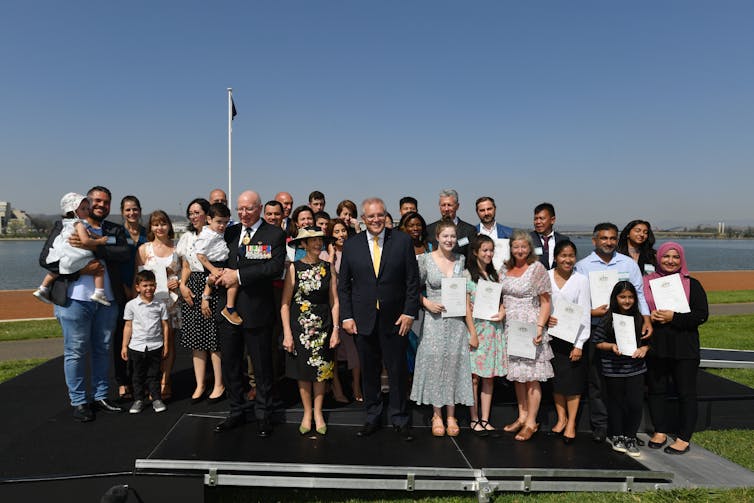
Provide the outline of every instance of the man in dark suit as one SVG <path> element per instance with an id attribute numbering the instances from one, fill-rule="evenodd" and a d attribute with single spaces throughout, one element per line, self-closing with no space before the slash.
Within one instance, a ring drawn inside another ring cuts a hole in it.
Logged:
<path id="1" fill-rule="evenodd" d="M 418 313 L 419 283 L 418 267 L 411 239 L 408 235 L 385 228 L 386 214 L 384 202 L 376 197 L 363 201 L 362 210 L 367 232 L 363 232 L 346 241 L 343 247 L 338 288 L 342 328 L 348 333 L 354 335 L 362 371 L 363 394 L 366 411 L 366 421 L 358 436 L 369 436 L 381 426 L 383 406 L 380 390 L 380 375 L 383 363 L 387 369 L 390 383 L 388 417 L 403 440 L 412 440 L 407 407 L 407 392 L 408 378 L 406 354 L 408 332 Z"/>
<path id="2" fill-rule="evenodd" d="M 469 244 L 478 234 L 475 226 L 463 221 L 457 217 L 457 213 L 459 206 L 459 200 L 457 191 L 453 189 L 443 189 L 439 195 L 439 206 L 441 215 L 441 219 L 430 224 L 427 229 L 428 236 L 428 240 L 431 244 L 434 251 L 438 246 L 436 232 L 436 227 L 439 222 L 444 219 L 450 219 L 455 223 L 457 232 L 457 242 L 452 252 L 462 254 L 468 258 L 468 252 Z"/>
<path id="3" fill-rule="evenodd" d="M 216 279 L 218 285 L 226 287 L 237 285 L 239 289 L 236 309 L 244 320 L 241 326 L 232 325 L 221 316 L 216 316 L 218 338 L 222 354 L 222 372 L 230 402 L 230 416 L 214 428 L 217 433 L 245 424 L 244 361 L 244 344 L 252 360 L 256 385 L 255 412 L 257 419 L 259 436 L 266 437 L 272 434 L 272 384 L 273 380 L 272 359 L 272 332 L 276 315 L 273 294 L 273 281 L 281 276 L 284 267 L 285 253 L 285 233 L 279 227 L 268 224 L 261 218 L 262 205 L 258 193 L 247 190 L 238 196 L 238 208 L 239 224 L 226 229 L 225 240 L 230 251 L 228 262 L 234 266 L 225 269 Z M 224 289 L 217 306 L 225 305 Z"/>
<path id="4" fill-rule="evenodd" d="M 567 237 L 557 232 L 552 231 L 556 219 L 554 206 L 550 203 L 545 202 L 536 206 L 534 210 L 534 217 L 533 221 L 534 229 L 530 234 L 535 248 L 535 254 L 538 255 L 540 261 L 544 266 L 548 270 L 552 268 L 554 263 L 553 251 L 556 243 L 568 239 Z"/>

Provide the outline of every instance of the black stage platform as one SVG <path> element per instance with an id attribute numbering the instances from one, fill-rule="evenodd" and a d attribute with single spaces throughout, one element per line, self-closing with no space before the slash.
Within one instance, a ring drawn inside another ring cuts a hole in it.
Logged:
<path id="1" fill-rule="evenodd" d="M 291 487 L 347 487 L 368 489 L 439 490 L 477 491 L 483 496 L 494 490 L 600 490 L 623 491 L 663 485 L 672 474 L 650 471 L 629 457 L 615 454 L 607 444 L 593 444 L 583 417 L 576 443 L 567 447 L 558 439 L 538 434 L 528 443 L 518 443 L 508 434 L 478 439 L 465 428 L 457 439 L 432 437 L 427 427 L 430 408 L 414 408 L 415 442 L 403 444 L 387 427 L 368 439 L 357 438 L 354 433 L 363 420 L 363 411 L 357 402 L 346 406 L 327 401 L 329 430 L 325 438 L 299 436 L 296 428 L 301 415 L 293 383 L 281 382 L 279 423 L 270 439 L 257 439 L 254 425 L 220 435 L 212 434 L 212 426 L 226 413 L 227 403 L 190 405 L 193 377 L 189 352 L 179 352 L 174 375 L 174 397 L 165 413 L 155 414 L 150 408 L 138 415 L 98 415 L 94 423 L 73 422 L 63 379 L 62 358 L 56 358 L 0 386 L 0 402 L 4 404 L 0 422 L 0 501 L 37 501 L 54 496 L 55 501 L 97 501 L 107 488 L 118 483 L 129 483 L 145 495 L 180 494 L 182 502 L 203 501 L 202 485 L 222 484 Z M 751 410 L 754 390 L 700 371 L 700 428 L 754 428 L 754 417 L 744 411 Z M 492 419 L 497 427 L 514 419 L 513 390 L 502 381 L 496 388 Z M 545 430 L 554 416 L 546 391 L 540 419 Z"/>

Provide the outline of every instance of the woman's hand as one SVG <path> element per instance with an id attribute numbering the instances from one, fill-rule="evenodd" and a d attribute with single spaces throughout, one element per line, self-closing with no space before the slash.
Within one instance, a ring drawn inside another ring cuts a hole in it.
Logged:
<path id="1" fill-rule="evenodd" d="M 445 311 L 445 307 L 442 304 L 431 301 L 425 298 L 424 301 L 424 308 L 431 313 L 436 314 L 440 314 Z"/>
<path id="2" fill-rule="evenodd" d="M 190 307 L 194 307 L 193 294 L 186 284 L 180 284 L 179 287 L 181 295 L 184 301 Z"/>
<path id="3" fill-rule="evenodd" d="M 537 325 L 537 334 L 535 338 L 533 340 L 534 345 L 539 345 L 542 343 L 543 339 L 543 326 L 541 325 Z"/>
<path id="4" fill-rule="evenodd" d="M 553 327 L 557 325 L 557 318 L 553 316 L 550 316 L 548 320 L 548 327 Z"/>
<path id="5" fill-rule="evenodd" d="M 474 333 L 470 335 L 469 343 L 470 349 L 474 349 L 478 348 L 479 344 L 478 334 Z"/>
<path id="6" fill-rule="evenodd" d="M 167 281 L 167 286 L 168 290 L 173 291 L 178 288 L 179 288 L 180 284 L 179 280 L 175 277 L 173 277 Z"/>
<path id="7" fill-rule="evenodd" d="M 212 313 L 209 304 L 209 300 L 205 299 L 202 299 L 201 304 L 201 311 L 204 318 L 208 319 L 211 317 Z"/>
<path id="8" fill-rule="evenodd" d="M 332 349 L 336 348 L 340 343 L 339 331 L 339 327 L 334 327 L 332 332 L 331 334 L 329 347 Z"/>
<path id="9" fill-rule="evenodd" d="M 291 334 L 288 334 L 284 336 L 282 345 L 283 345 L 284 350 L 288 352 L 289 353 L 293 353 L 294 349 L 294 342 L 293 338 Z"/>
<path id="10" fill-rule="evenodd" d="M 617 355 L 621 355 L 620 349 L 619 348 L 617 344 L 612 344 L 612 349 L 613 353 Z"/>
<path id="11" fill-rule="evenodd" d="M 490 321 L 500 322 L 504 320 L 506 315 L 506 313 L 505 309 L 501 304 L 500 307 L 499 312 L 494 315 L 492 315 Z M 473 304 L 472 306 L 472 313 L 473 311 Z"/>
<path id="12" fill-rule="evenodd" d="M 575 362 L 580 360 L 582 356 L 582 349 L 581 349 L 574 347 L 571 351 L 569 356 L 569 360 L 573 362 Z"/>
<path id="13" fill-rule="evenodd" d="M 635 358 L 644 358 L 649 349 L 649 346 L 644 346 L 637 348 L 637 350 L 633 353 L 632 357 Z"/>
<path id="14" fill-rule="evenodd" d="M 656 310 L 651 312 L 650 318 L 652 322 L 656 323 L 665 324 L 671 322 L 674 316 L 674 312 L 670 310 Z"/>

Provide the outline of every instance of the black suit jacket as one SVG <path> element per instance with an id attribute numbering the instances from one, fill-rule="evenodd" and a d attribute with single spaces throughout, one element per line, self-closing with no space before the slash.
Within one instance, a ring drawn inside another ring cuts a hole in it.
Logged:
<path id="1" fill-rule="evenodd" d="M 461 254 L 468 259 L 468 254 L 469 244 L 475 239 L 478 234 L 476 227 L 460 219 L 457 226 L 457 240 L 460 241 L 465 237 L 469 243 L 462 246 L 456 245 L 452 252 Z M 438 248 L 438 243 L 436 237 L 436 227 L 441 221 L 439 220 L 432 223 L 427 227 L 428 239 L 432 246 L 433 251 Z"/>
<path id="2" fill-rule="evenodd" d="M 418 311 L 419 287 L 419 272 L 411 238 L 407 234 L 389 229 L 385 229 L 385 239 L 381 255 L 379 274 L 376 278 L 369 248 L 371 236 L 368 231 L 362 232 L 347 240 L 343 247 L 338 285 L 338 292 L 341 320 L 354 319 L 359 334 L 371 334 L 381 327 L 375 327 L 377 301 L 379 300 L 381 320 L 392 326 L 402 313 L 416 318 Z"/>
<path id="3" fill-rule="evenodd" d="M 275 317 L 279 315 L 276 311 L 273 299 L 273 280 L 280 278 L 283 271 L 286 253 L 285 248 L 285 232 L 281 229 L 263 221 L 252 237 L 250 245 L 264 247 L 258 250 L 265 256 L 247 258 L 245 253 L 239 257 L 239 242 L 243 226 L 238 224 L 226 229 L 225 239 L 230 252 L 228 261 L 229 267 L 238 270 L 241 284 L 238 294 L 236 307 L 243 319 L 243 328 L 254 328 L 274 323 Z M 220 310 L 225 306 L 224 289 L 217 306 Z"/>
<path id="4" fill-rule="evenodd" d="M 542 255 L 538 256 L 540 262 L 546 269 L 550 269 L 549 262 L 549 253 L 552 253 L 555 250 L 550 250 L 548 254 L 543 251 Z M 530 234 L 535 248 L 542 248 L 542 241 L 538 233 L 534 231 L 531 231 Z M 557 232 L 554 232 L 554 239 L 556 244 L 561 241 L 565 240 L 569 240 L 569 238 Z"/>
<path id="5" fill-rule="evenodd" d="M 115 238 L 115 244 L 98 246 L 94 252 L 95 258 L 105 261 L 106 268 L 115 300 L 121 308 L 125 305 L 126 299 L 121 276 L 120 267 L 123 262 L 131 261 L 130 248 L 127 242 L 125 230 L 121 225 L 104 220 L 101 224 L 102 235 Z M 40 266 L 55 274 L 59 274 L 59 262 L 47 263 L 46 260 L 53 242 L 62 230 L 62 220 L 58 220 L 51 231 L 39 256 L 39 262 Z M 75 281 L 80 277 L 78 273 L 66 275 L 61 275 L 61 278 Z"/>

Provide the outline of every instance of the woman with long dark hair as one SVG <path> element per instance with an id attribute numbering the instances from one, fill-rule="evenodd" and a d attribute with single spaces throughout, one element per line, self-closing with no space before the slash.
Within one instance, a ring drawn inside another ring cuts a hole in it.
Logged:
<path id="1" fill-rule="evenodd" d="M 492 320 L 473 318 L 473 306 L 480 280 L 499 283 L 499 277 L 492 263 L 495 244 L 489 236 L 479 234 L 470 245 L 470 255 L 465 274 L 467 279 L 467 305 L 466 322 L 470 335 L 470 354 L 474 403 L 470 410 L 470 428 L 478 435 L 482 436 L 495 429 L 489 422 L 494 384 L 494 378 L 505 376 L 507 372 L 507 358 L 505 352 L 504 331 L 502 321 L 505 315 L 505 310 L 500 299 L 499 311 Z M 481 398 L 479 391 L 481 382 Z"/>
<path id="2" fill-rule="evenodd" d="M 630 257 L 638 264 L 643 276 L 655 271 L 656 256 L 656 252 L 654 248 L 655 241 L 655 237 L 652 231 L 651 225 L 648 221 L 636 219 L 630 222 L 624 227 L 620 234 L 616 251 Z"/>

